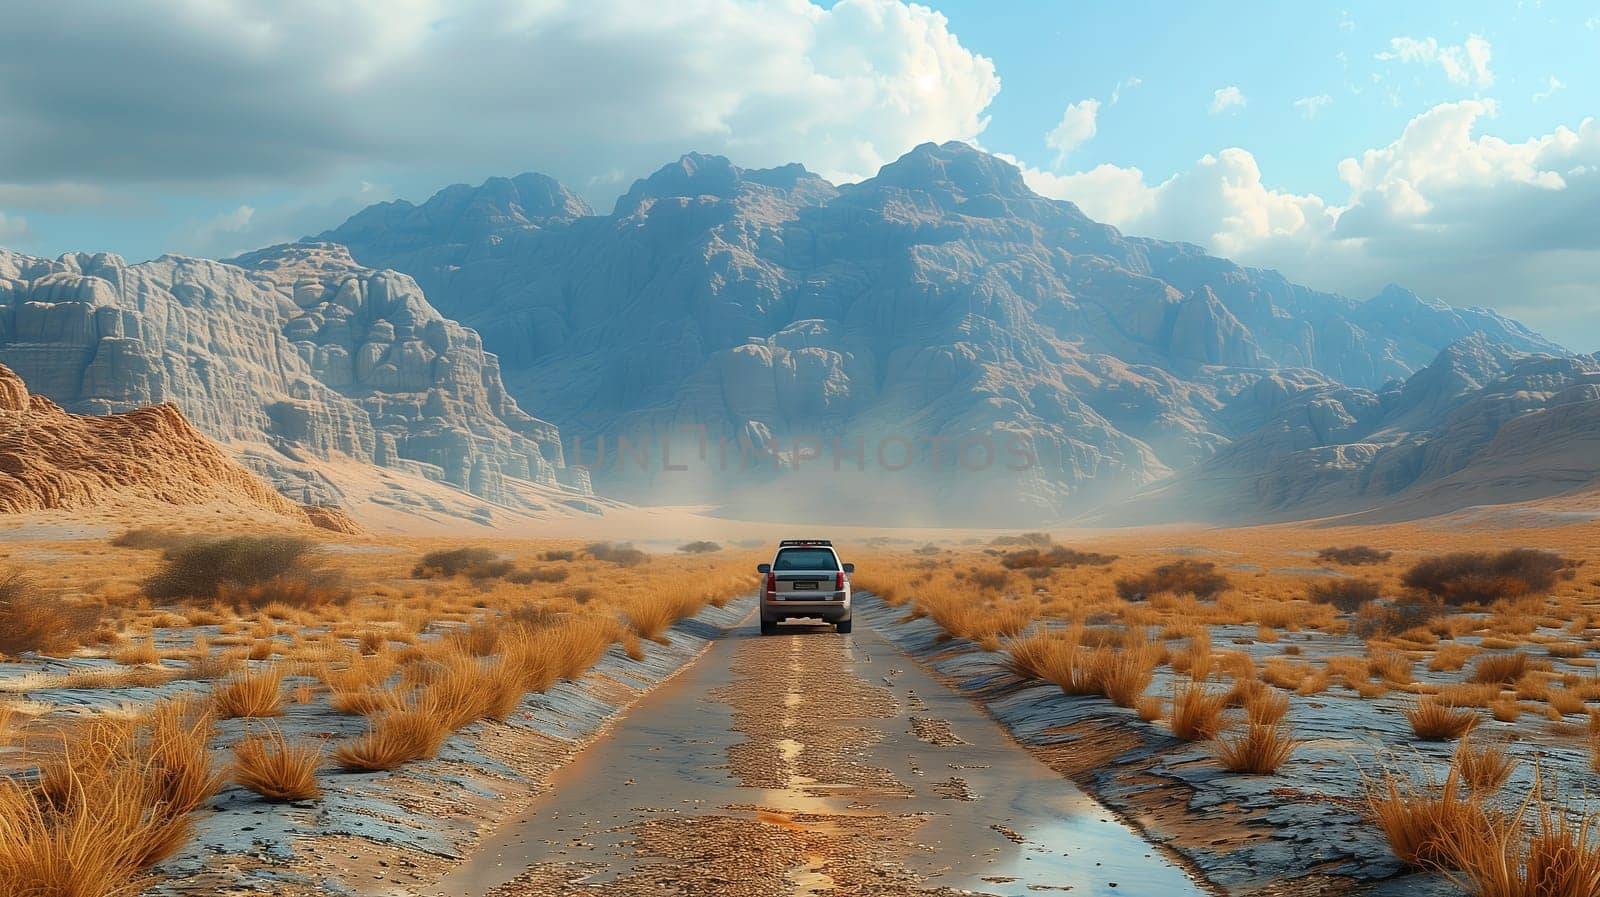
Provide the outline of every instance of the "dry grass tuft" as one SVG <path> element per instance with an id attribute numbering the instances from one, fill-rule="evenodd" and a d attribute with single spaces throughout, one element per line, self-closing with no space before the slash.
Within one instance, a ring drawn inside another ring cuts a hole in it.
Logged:
<path id="1" fill-rule="evenodd" d="M 392 770 L 407 762 L 435 756 L 451 730 L 437 714 L 425 710 L 408 709 L 387 713 L 378 719 L 366 735 L 346 741 L 335 748 L 331 758 L 340 768 L 367 771 Z"/>
<path id="2" fill-rule="evenodd" d="M 17 571 L 0 571 L 0 655 L 15 656 L 25 652 L 64 654 L 93 639 L 103 620 L 102 609 L 75 604 L 38 586 L 31 578 Z"/>
<path id="3" fill-rule="evenodd" d="M 1234 773 L 1261 775 L 1274 773 L 1291 755 L 1298 742 L 1287 736 L 1283 728 L 1275 724 L 1252 724 L 1248 725 L 1242 735 L 1220 737 L 1216 743 L 1217 758 L 1223 768 Z"/>
<path id="4" fill-rule="evenodd" d="M 1470 678 L 1472 682 L 1510 684 L 1524 677 L 1530 668 L 1529 656 L 1521 652 L 1514 653 L 1485 655 L 1478 658 L 1474 664 Z"/>
<path id="5" fill-rule="evenodd" d="M 1452 767 L 1443 785 L 1421 787 L 1387 772 L 1380 786 L 1369 783 L 1367 800 L 1370 812 L 1398 858 L 1412 867 L 1430 870 L 1453 868 L 1454 858 L 1450 843 L 1477 837 L 1488 830 L 1489 820 L 1482 806 L 1468 797 L 1461 785 L 1460 772 Z"/>
<path id="6" fill-rule="evenodd" d="M 1181 689 L 1174 687 L 1170 725 L 1173 735 L 1187 741 L 1209 740 L 1217 736 L 1222 727 L 1222 715 L 1229 695 L 1225 692 L 1214 692 L 1193 681 Z"/>
<path id="7" fill-rule="evenodd" d="M 1290 706 L 1290 702 L 1288 694 L 1280 690 L 1268 687 L 1253 690 L 1247 695 L 1244 704 L 1248 721 L 1254 725 L 1276 725 L 1286 717 Z"/>
<path id="8" fill-rule="evenodd" d="M 283 715 L 282 672 L 275 667 L 262 670 L 240 674 L 218 683 L 213 690 L 213 703 L 220 718 L 255 718 L 274 717 Z"/>
<path id="9" fill-rule="evenodd" d="M 1422 740 L 1451 740 L 1463 737 L 1480 721 L 1479 715 L 1471 710 L 1455 708 L 1431 696 L 1426 696 L 1419 699 L 1415 705 L 1405 710 L 1405 714 L 1415 735 Z"/>
<path id="10" fill-rule="evenodd" d="M 1489 745 L 1479 748 L 1472 746 L 1470 738 L 1463 738 L 1458 746 L 1453 761 L 1461 779 L 1473 795 L 1482 797 L 1494 794 L 1504 785 L 1517 765 L 1517 761 L 1501 746 Z"/>
<path id="11" fill-rule="evenodd" d="M 233 749 L 232 777 L 235 782 L 271 801 L 302 801 L 316 799 L 321 794 L 315 774 L 322 761 L 323 751 L 321 745 L 308 742 L 289 743 L 280 730 L 273 726 L 266 735 L 250 736 L 236 743 Z"/>
<path id="12" fill-rule="evenodd" d="M 1575 821 L 1562 803 L 1544 798 L 1537 785 L 1514 813 L 1488 815 L 1482 823 L 1443 829 L 1439 839 L 1441 850 L 1458 873 L 1445 873 L 1453 882 L 1476 897 L 1590 897 L 1600 893 L 1600 818 L 1591 813 Z M 1537 808 L 1536 823 L 1530 824 L 1526 818 L 1534 804 Z"/>
<path id="13" fill-rule="evenodd" d="M 1380 564 L 1389 560 L 1394 553 L 1387 551 L 1382 551 L 1366 546 L 1353 546 L 1343 548 L 1333 547 L 1325 548 L 1318 552 L 1317 559 L 1350 566 Z"/>

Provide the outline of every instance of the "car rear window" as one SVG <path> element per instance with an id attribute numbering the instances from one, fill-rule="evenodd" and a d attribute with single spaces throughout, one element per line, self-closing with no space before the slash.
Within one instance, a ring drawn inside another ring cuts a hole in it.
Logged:
<path id="1" fill-rule="evenodd" d="M 834 552 L 825 548 L 786 548 L 779 551 L 773 569 L 778 572 L 789 571 L 811 571 L 824 570 L 833 571 L 839 568 Z"/>

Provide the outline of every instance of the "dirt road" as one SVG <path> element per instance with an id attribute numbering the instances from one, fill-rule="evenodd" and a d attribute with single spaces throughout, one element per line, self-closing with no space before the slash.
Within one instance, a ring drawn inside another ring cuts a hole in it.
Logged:
<path id="1" fill-rule="evenodd" d="M 688 669 L 642 701 L 603 738 L 555 776 L 551 792 L 524 817 L 501 827 L 472 860 L 439 883 L 436 895 L 504 897 L 794 897 L 800 895 L 1085 894 L 1163 897 L 1205 893 L 1140 837 L 1012 742 L 968 700 L 949 690 L 869 629 L 844 637 L 822 627 L 784 627 L 778 636 L 762 638 L 752 623 L 729 633 Z"/>

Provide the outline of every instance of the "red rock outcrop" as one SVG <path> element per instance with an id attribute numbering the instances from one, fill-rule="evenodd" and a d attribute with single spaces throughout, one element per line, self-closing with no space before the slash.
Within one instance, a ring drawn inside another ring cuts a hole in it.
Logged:
<path id="1" fill-rule="evenodd" d="M 282 496 L 224 453 L 222 449 L 194 428 L 174 405 L 161 404 L 103 417 L 68 414 L 49 399 L 30 394 L 19 376 L 0 364 L 0 513 L 52 510 L 81 510 L 117 504 L 161 503 L 183 505 L 219 502 L 267 511 L 310 523 L 308 512 Z"/>

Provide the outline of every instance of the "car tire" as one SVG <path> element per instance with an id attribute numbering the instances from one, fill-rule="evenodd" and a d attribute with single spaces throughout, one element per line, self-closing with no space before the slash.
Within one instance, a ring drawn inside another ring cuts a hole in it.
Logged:
<path id="1" fill-rule="evenodd" d="M 775 634 L 778 625 L 777 621 L 770 621 L 763 618 L 760 622 L 760 634 L 764 636 Z"/>
<path id="2" fill-rule="evenodd" d="M 854 620 L 846 619 L 835 624 L 836 630 L 839 634 L 851 634 Z"/>

